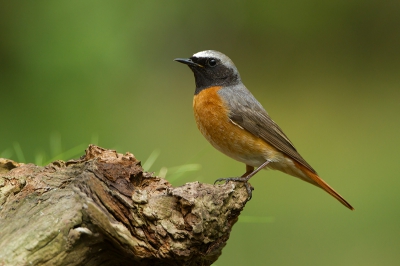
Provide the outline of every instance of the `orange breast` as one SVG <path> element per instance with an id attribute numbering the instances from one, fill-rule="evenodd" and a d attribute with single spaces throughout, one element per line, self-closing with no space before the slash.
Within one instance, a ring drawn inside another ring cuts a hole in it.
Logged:
<path id="1" fill-rule="evenodd" d="M 255 136 L 234 123 L 229 119 L 227 106 L 218 93 L 221 87 L 211 87 L 202 91 L 194 96 L 193 105 L 195 118 L 198 128 L 207 140 L 217 149 L 223 153 L 234 159 L 252 166 L 256 167 L 262 164 L 267 159 L 273 159 L 282 154 L 263 140 Z"/>

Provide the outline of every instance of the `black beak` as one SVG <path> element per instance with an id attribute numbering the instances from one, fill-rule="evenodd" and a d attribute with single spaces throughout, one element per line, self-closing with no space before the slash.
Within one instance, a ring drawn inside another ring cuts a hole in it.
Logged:
<path id="1" fill-rule="evenodd" d="M 196 63 L 191 60 L 193 59 L 187 58 L 177 58 L 173 60 L 187 65 L 190 66 L 203 67 L 203 66 Z"/>

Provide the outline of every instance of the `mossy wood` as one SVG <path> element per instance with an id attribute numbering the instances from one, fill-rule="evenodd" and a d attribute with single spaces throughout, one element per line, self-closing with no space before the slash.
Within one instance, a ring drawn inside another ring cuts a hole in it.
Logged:
<path id="1" fill-rule="evenodd" d="M 0 265 L 210 265 L 218 259 L 236 221 L 247 200 L 247 193 L 243 184 L 230 182 L 223 185 L 212 185 L 195 182 L 178 187 L 172 187 L 168 181 L 143 171 L 139 161 L 130 153 L 122 154 L 91 145 L 79 160 L 64 161 L 56 161 L 44 167 L 28 164 L 21 164 L 5 159 L 0 159 Z"/>

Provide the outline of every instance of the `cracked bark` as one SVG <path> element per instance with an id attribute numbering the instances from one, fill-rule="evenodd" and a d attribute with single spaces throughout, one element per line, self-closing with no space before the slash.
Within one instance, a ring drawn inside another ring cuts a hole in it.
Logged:
<path id="1" fill-rule="evenodd" d="M 188 183 L 179 187 L 172 187 L 168 181 L 143 171 L 138 160 L 131 153 L 121 154 L 92 145 L 90 145 L 80 160 L 56 161 L 44 167 L 28 164 L 21 164 L 5 159 L 0 159 L 0 265 L 210 265 L 218 259 L 234 225 L 247 200 L 247 193 L 243 184 L 231 182 L 221 185 L 202 184 L 198 182 Z"/>

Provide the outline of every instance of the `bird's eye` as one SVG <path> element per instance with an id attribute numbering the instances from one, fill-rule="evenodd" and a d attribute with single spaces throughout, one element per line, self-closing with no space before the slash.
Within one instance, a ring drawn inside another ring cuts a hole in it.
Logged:
<path id="1" fill-rule="evenodd" d="M 213 59 L 209 59 L 211 60 L 208 60 L 208 65 L 211 67 L 213 67 L 217 65 L 217 60 Z"/>

